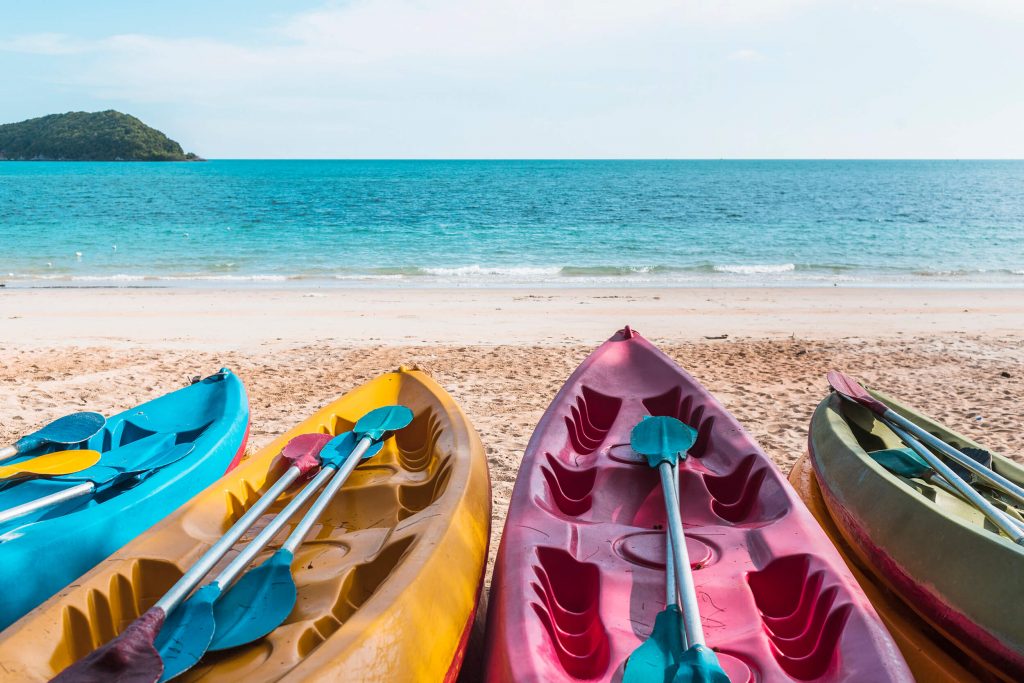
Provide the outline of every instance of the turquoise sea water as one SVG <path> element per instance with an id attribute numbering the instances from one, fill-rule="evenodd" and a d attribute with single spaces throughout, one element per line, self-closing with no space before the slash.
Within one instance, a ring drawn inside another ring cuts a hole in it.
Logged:
<path id="1" fill-rule="evenodd" d="M 296 284 L 301 286 L 738 285 L 1024 285 L 1024 162 L 886 161 L 213 161 L 186 164 L 0 162 L 0 281 L 10 286 L 124 286 Z"/>

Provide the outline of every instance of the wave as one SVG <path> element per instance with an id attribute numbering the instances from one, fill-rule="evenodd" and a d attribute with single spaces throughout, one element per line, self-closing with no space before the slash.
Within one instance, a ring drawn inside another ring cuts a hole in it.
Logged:
<path id="1" fill-rule="evenodd" d="M 469 266 L 447 267 L 417 268 L 413 270 L 426 275 L 453 277 L 503 276 L 508 277 L 530 277 L 559 275 L 563 268 L 557 266 L 547 267 L 507 267 L 468 265 Z"/>
<path id="2" fill-rule="evenodd" d="M 790 263 L 783 264 L 763 264 L 741 265 L 717 265 L 713 266 L 714 272 L 744 275 L 773 274 L 792 272 L 796 270 L 796 264 Z"/>
<path id="3" fill-rule="evenodd" d="M 486 286 L 523 285 L 541 286 L 636 285 L 642 286 L 759 285 L 829 285 L 839 283 L 860 285 L 926 282 L 981 284 L 986 283 L 1020 285 L 1024 269 L 927 270 L 893 267 L 863 267 L 852 265 L 776 263 L 705 263 L 684 266 L 646 265 L 587 265 L 513 266 L 480 264 L 430 267 L 376 267 L 363 270 L 315 268 L 295 273 L 223 273 L 223 268 L 211 267 L 208 272 L 87 274 L 42 272 L 8 273 L 7 282 L 16 285 L 49 282 L 86 286 L 107 283 L 114 285 L 171 286 L 192 283 L 231 284 L 260 283 L 296 286 L 336 282 L 337 286 L 367 284 L 403 286 Z"/>

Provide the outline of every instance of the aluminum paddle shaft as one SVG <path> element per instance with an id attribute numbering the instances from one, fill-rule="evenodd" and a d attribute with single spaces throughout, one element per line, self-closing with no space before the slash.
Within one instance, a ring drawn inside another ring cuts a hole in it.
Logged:
<path id="1" fill-rule="evenodd" d="M 994 524 L 1017 544 L 1024 545 L 1024 534 L 1016 523 L 1008 516 L 994 506 L 981 494 L 960 477 L 939 458 L 910 434 L 894 424 L 886 422 L 892 431 L 906 443 L 952 486 L 962 496 L 969 501 L 976 507 Z"/>
<path id="2" fill-rule="evenodd" d="M 96 484 L 89 482 L 85 482 L 59 492 L 42 497 L 2 511 L 0 511 L 0 525 L 12 520 L 28 515 L 38 510 L 54 506 L 73 499 L 89 495 L 96 489 Z"/>
<path id="3" fill-rule="evenodd" d="M 347 457 L 335 476 L 300 521 L 282 546 L 282 550 L 286 550 L 292 553 L 296 550 L 310 530 L 361 460 L 373 442 L 369 437 L 363 437 L 351 454 Z"/>
<path id="4" fill-rule="evenodd" d="M 335 463 L 327 464 L 307 486 L 249 543 L 215 579 L 222 589 L 227 589 L 231 584 L 248 566 L 259 553 L 289 521 L 303 504 L 330 480 L 335 477 L 333 484 L 341 485 L 358 463 L 361 457 L 373 442 L 365 437 L 340 466 Z M 317 518 L 312 513 L 320 514 L 329 502 L 326 496 L 321 496 L 289 537 L 289 543 L 294 538 L 301 527 L 305 526 L 307 532 Z M 294 550 L 302 540 L 300 539 L 289 550 Z"/>
<path id="5" fill-rule="evenodd" d="M 667 562 L 672 562 L 680 600 L 681 616 L 687 647 L 704 646 L 705 642 L 696 594 L 681 517 L 680 504 L 673 481 L 673 469 L 671 463 L 662 461 L 658 466 L 666 506 L 668 530 L 671 541 L 672 558 L 666 558 Z"/>
<path id="6" fill-rule="evenodd" d="M 168 613 L 177 606 L 259 518 L 304 471 L 298 466 L 291 466 L 285 472 L 232 526 L 214 545 L 210 547 L 155 605 L 163 609 L 164 613 Z"/>
<path id="7" fill-rule="evenodd" d="M 882 416 L 890 423 L 890 427 L 897 426 L 914 435 L 923 442 L 959 464 L 992 487 L 1015 499 L 1019 504 L 1024 504 L 1024 488 L 1007 479 L 993 470 L 979 463 L 891 409 L 887 409 Z"/>

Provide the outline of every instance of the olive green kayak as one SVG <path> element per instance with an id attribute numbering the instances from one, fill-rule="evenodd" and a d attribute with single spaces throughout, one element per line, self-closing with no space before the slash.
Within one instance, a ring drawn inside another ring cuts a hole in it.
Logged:
<path id="1" fill-rule="evenodd" d="M 924 619 L 973 656 L 987 664 L 996 675 L 1009 680 L 1024 680 L 1024 618 L 1019 605 L 1024 592 L 1024 549 L 999 532 L 981 512 L 961 498 L 925 480 L 903 478 L 882 467 L 869 454 L 905 446 L 871 411 L 832 394 L 820 403 L 811 419 L 809 450 L 816 478 L 829 511 L 842 535 L 863 562 Z M 870 393 L 901 415 L 958 449 L 983 447 L 878 392 Z M 1015 483 L 1024 485 L 1024 468 L 993 452 L 992 469 Z M 1024 519 L 1001 495 L 981 485 L 976 488 L 1014 519 Z"/>

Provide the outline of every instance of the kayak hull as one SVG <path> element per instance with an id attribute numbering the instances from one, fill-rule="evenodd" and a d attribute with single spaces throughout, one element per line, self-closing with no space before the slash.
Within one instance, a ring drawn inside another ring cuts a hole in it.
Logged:
<path id="1" fill-rule="evenodd" d="M 177 442 L 195 446 L 188 455 L 115 496 L 100 495 L 79 499 L 0 525 L 0 585 L 19 587 L 0 600 L 0 628 L 4 628 L 168 515 L 223 474 L 243 455 L 249 427 L 248 401 L 241 381 L 232 372 L 224 370 L 196 383 L 109 418 L 104 429 L 79 447 L 101 451 L 102 459 L 118 455 L 120 449 L 128 449 L 142 457 L 159 452 Z M 0 492 L 0 507 L 6 508 L 64 489 L 80 482 L 55 480 L 28 481 Z M 53 447 L 28 454 L 32 455 L 57 449 Z"/>
<path id="2" fill-rule="evenodd" d="M 902 653 L 916 680 L 938 683 L 973 683 L 991 679 L 984 667 L 969 657 L 915 613 L 875 575 L 871 568 L 861 563 L 852 548 L 848 545 L 831 517 L 814 475 L 810 459 L 805 455 L 793 466 L 788 479 L 809 510 L 834 544 L 869 599 Z"/>
<path id="3" fill-rule="evenodd" d="M 425 681 L 453 680 L 459 671 L 485 568 L 490 520 L 490 487 L 482 444 L 460 409 L 438 385 L 421 371 L 403 370 L 379 377 L 335 401 L 268 445 L 152 530 L 0 636 L 0 660 L 22 680 L 46 680 L 120 631 L 154 602 L 284 470 L 278 454 L 290 439 L 302 433 L 340 433 L 350 429 L 358 418 L 373 408 L 398 402 L 413 409 L 412 424 L 386 443 L 381 453 L 356 468 L 297 552 L 292 566 L 298 590 L 297 606 L 277 630 L 252 644 L 209 655 L 177 681 L 380 680 Z M 299 490 L 296 484 L 243 538 L 249 540 Z M 280 546 L 298 516 L 253 563 L 258 564 Z M 103 610 L 93 608 L 99 599 L 111 607 Z"/>
<path id="4" fill-rule="evenodd" d="M 924 620 L 965 651 L 974 653 L 994 674 L 1019 680 L 1024 676 L 1024 624 L 1007 605 L 1015 604 L 1024 587 L 1024 549 L 987 528 L 981 513 L 964 502 L 920 481 L 899 478 L 874 462 L 866 452 L 903 445 L 866 410 L 831 395 L 818 406 L 812 418 L 808 450 L 823 499 L 839 531 L 860 562 L 869 567 Z M 910 410 L 882 394 L 874 394 L 898 412 L 957 447 L 979 447 L 973 442 Z M 1006 459 L 994 454 L 995 469 L 1018 483 L 1024 483 L 1024 471 Z"/>
<path id="5" fill-rule="evenodd" d="M 594 352 L 571 376 L 541 420 L 527 448 L 512 497 L 492 580 L 486 655 L 486 681 L 617 681 L 630 654 L 649 637 L 656 616 L 665 606 L 665 511 L 658 474 L 629 448 L 630 431 L 645 415 L 672 415 L 698 429 L 697 442 L 680 466 L 681 505 L 705 636 L 731 680 L 912 681 L 900 653 L 840 557 L 779 472 L 741 426 L 702 386 L 643 338 L 626 328 Z"/>

